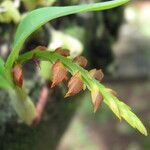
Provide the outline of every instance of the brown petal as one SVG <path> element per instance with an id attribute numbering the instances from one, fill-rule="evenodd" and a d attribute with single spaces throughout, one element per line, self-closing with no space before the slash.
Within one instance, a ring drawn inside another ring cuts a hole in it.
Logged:
<path id="1" fill-rule="evenodd" d="M 78 56 L 74 58 L 73 61 L 73 62 L 78 64 L 79 65 L 84 68 L 86 67 L 87 63 L 88 62 L 86 58 L 82 56 Z"/>
<path id="2" fill-rule="evenodd" d="M 16 64 L 13 68 L 12 71 L 13 79 L 15 84 L 21 88 L 23 84 L 23 75 L 22 66 L 20 64 Z"/>
<path id="3" fill-rule="evenodd" d="M 94 89 L 91 93 L 92 101 L 94 109 L 94 114 L 96 112 L 101 105 L 103 101 L 103 97 L 100 93 L 99 91 L 95 90 Z"/>
<path id="4" fill-rule="evenodd" d="M 52 70 L 52 83 L 51 87 L 53 87 L 59 84 L 64 80 L 67 80 L 67 70 L 63 64 L 59 61 L 56 61 L 54 65 L 53 63 Z"/>
<path id="5" fill-rule="evenodd" d="M 107 91 L 114 96 L 118 96 L 117 92 L 112 89 L 108 88 L 107 87 Z"/>
<path id="6" fill-rule="evenodd" d="M 70 51 L 68 49 L 64 49 L 60 47 L 58 48 L 54 51 L 65 57 L 70 56 Z"/>
<path id="7" fill-rule="evenodd" d="M 93 70 L 89 71 L 89 74 L 97 80 L 101 82 L 104 77 L 104 75 L 101 69 L 97 70 L 95 69 L 91 69 Z"/>
<path id="8" fill-rule="evenodd" d="M 47 49 L 47 47 L 43 46 L 38 46 L 34 49 L 38 49 L 42 51 L 46 51 Z"/>
<path id="9" fill-rule="evenodd" d="M 69 90 L 68 91 L 65 96 L 66 97 L 72 96 L 78 93 L 83 89 L 84 85 L 83 81 L 79 73 L 78 73 L 73 76 L 72 77 L 69 82 L 68 85 Z"/>

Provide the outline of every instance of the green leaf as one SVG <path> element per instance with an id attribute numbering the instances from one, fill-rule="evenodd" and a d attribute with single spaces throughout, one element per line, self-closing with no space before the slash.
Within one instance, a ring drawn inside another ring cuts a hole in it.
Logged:
<path id="1" fill-rule="evenodd" d="M 113 0 L 113 1 L 97 3 L 87 4 L 79 5 L 75 6 L 59 7 L 47 7 L 38 9 L 31 12 L 22 20 L 17 30 L 15 38 L 13 45 L 13 49 L 7 60 L 6 65 L 7 69 L 11 69 L 12 66 L 14 62 L 17 58 L 19 53 L 19 51 L 27 38 L 35 31 L 38 29 L 47 22 L 56 18 L 64 16 L 81 12 L 86 12 L 95 11 L 104 10 L 116 7 L 128 2 L 129 0 Z"/>
<path id="2" fill-rule="evenodd" d="M 2 58 L 0 56 L 0 74 L 3 74 L 4 72 L 4 62 Z"/>
<path id="3" fill-rule="evenodd" d="M 11 87 L 8 81 L 1 75 L 0 76 L 0 88 L 4 89 L 8 89 L 11 88 Z"/>
<path id="4" fill-rule="evenodd" d="M 7 74 L 6 74 L 4 65 L 5 63 L 1 57 L 0 58 L 0 88 L 7 89 L 11 87 L 10 81 L 9 83 L 7 79 Z"/>

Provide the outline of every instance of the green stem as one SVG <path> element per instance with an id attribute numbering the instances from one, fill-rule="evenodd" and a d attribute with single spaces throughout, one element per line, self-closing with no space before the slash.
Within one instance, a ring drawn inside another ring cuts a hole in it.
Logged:
<path id="1" fill-rule="evenodd" d="M 14 89 L 9 91 L 9 94 L 11 99 L 11 103 L 13 107 L 18 115 L 26 124 L 31 125 L 36 116 L 36 110 L 34 105 L 31 99 L 28 95 L 25 89 L 26 88 L 20 88 L 16 86 Z"/>

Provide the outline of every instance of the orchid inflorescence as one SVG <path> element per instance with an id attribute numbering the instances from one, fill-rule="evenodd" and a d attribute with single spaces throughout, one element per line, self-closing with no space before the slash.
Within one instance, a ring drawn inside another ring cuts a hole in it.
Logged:
<path id="1" fill-rule="evenodd" d="M 117 94 L 114 90 L 111 89 L 104 86 L 101 82 L 104 76 L 104 75 L 101 69 L 97 70 L 98 69 L 93 69 L 89 71 L 83 68 L 85 68 L 87 64 L 87 59 L 82 56 L 78 56 L 73 59 L 69 58 L 69 50 L 63 49 L 64 48 L 59 48 L 54 51 L 50 51 L 46 50 L 48 48 L 43 47 L 39 46 L 41 47 L 38 47 L 33 50 L 19 56 L 13 68 L 13 74 L 18 68 L 19 66 L 21 70 L 21 63 L 29 59 L 35 59 L 43 61 L 48 61 L 52 63 L 51 71 L 52 75 L 51 78 L 52 82 L 51 87 L 52 88 L 58 85 L 62 82 L 62 81 L 70 79 L 69 80 L 68 82 L 68 91 L 65 95 L 65 97 L 73 96 L 78 93 L 82 90 L 88 89 L 91 93 L 91 98 L 94 110 L 94 112 L 96 112 L 103 102 L 109 106 L 109 107 L 119 119 L 119 120 L 124 119 L 133 127 L 137 129 L 142 133 L 146 135 L 147 135 L 147 132 L 144 126 L 138 117 L 132 112 L 130 107 L 118 99 Z M 18 86 L 22 86 L 20 83 L 23 83 L 22 80 L 23 75 L 19 75 L 21 77 L 19 78 L 14 78 L 14 83 Z M 69 79 L 68 74 L 68 72 L 73 76 Z M 19 74 L 23 71 L 18 71 Z M 12 77 L 15 77 L 14 73 Z M 18 80 L 19 83 L 16 82 Z M 34 118 L 30 119 L 31 120 Z"/>
<path id="2" fill-rule="evenodd" d="M 130 1 L 131 0 L 111 0 L 111 1 L 72 6 L 62 7 L 46 7 L 37 9 L 32 11 L 25 16 L 21 21 L 17 29 L 14 40 L 12 49 L 6 61 L 6 63 L 0 56 L 0 88 L 7 90 L 9 94 L 11 101 L 13 107 L 18 115 L 26 124 L 31 125 L 36 118 L 40 118 L 40 114 L 38 117 L 37 113 L 41 114 L 44 107 L 46 101 L 38 103 L 36 108 L 31 98 L 28 94 L 26 88 L 24 84 L 22 67 L 22 63 L 30 59 L 34 60 L 39 65 L 39 61 L 47 61 L 51 63 L 52 67 L 50 68 L 52 76 L 48 78 L 52 80 L 51 88 L 52 88 L 60 84 L 63 80 L 68 80 L 68 91 L 64 97 L 72 96 L 78 93 L 83 89 L 87 89 L 91 92 L 92 102 L 94 109 L 95 113 L 100 106 L 103 101 L 113 112 L 120 120 L 124 119 L 133 127 L 139 130 L 142 134 L 147 135 L 147 131 L 145 127 L 138 117 L 134 114 L 129 106 L 124 103 L 118 98 L 117 93 L 113 90 L 106 87 L 101 83 L 104 75 L 101 70 L 92 69 L 90 72 L 84 69 L 88 61 L 83 56 L 79 56 L 73 59 L 74 60 L 70 59 L 68 50 L 61 48 L 56 49 L 54 52 L 49 51 L 46 47 L 38 47 L 33 50 L 20 55 L 20 51 L 27 38 L 35 31 L 45 24 L 53 19 L 64 16 L 78 13 L 82 12 L 99 11 L 105 10 L 120 6 Z M 73 76 L 69 79 L 68 72 Z M 47 95 L 47 89 L 43 88 L 43 91 L 46 91 Z"/>
<path id="3" fill-rule="evenodd" d="M 68 76 L 68 72 L 67 67 L 64 66 L 63 62 L 59 61 L 61 60 L 56 60 L 53 64 L 51 68 L 52 75 L 51 79 L 52 81 L 51 88 L 52 88 L 60 84 L 62 81 L 67 80 L 69 79 Z M 72 73 L 72 76 L 69 81 L 68 82 L 68 91 L 65 96 L 66 97 L 73 96 L 78 93 L 82 90 L 86 88 L 86 82 L 85 84 L 82 76 L 79 71 Z M 20 63 L 16 63 L 13 68 L 12 70 L 12 74 L 14 82 L 15 85 L 21 88 L 22 88 L 23 84 L 23 74 L 22 67 Z M 92 102 L 94 108 L 94 112 L 98 111 L 97 110 L 100 106 L 103 100 L 103 97 L 101 93 L 97 90 L 91 88 L 91 92 Z M 94 69 L 93 69 L 88 72 L 91 77 L 96 79 L 97 81 L 101 82 L 104 76 L 104 75 L 101 69 L 100 70 Z M 76 56 L 71 62 L 83 68 L 85 68 L 88 62 L 86 58 L 82 56 Z M 56 53 L 62 56 L 63 57 L 69 57 L 70 55 L 70 51 L 66 49 L 61 48 L 57 48 L 54 53 Z M 47 48 L 40 46 L 39 46 L 35 49 L 39 49 L 41 51 L 45 51 Z M 39 59 L 34 56 L 32 59 L 37 62 L 36 60 Z M 113 93 L 112 90 L 110 90 L 110 93 Z"/>

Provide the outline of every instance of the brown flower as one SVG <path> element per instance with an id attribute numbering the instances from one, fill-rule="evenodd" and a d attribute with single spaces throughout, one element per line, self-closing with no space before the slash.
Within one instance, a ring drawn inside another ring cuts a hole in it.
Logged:
<path id="1" fill-rule="evenodd" d="M 104 75 L 101 69 L 97 70 L 95 69 L 93 69 L 89 71 L 89 73 L 91 76 L 92 77 L 101 82 L 104 77 Z"/>
<path id="2" fill-rule="evenodd" d="M 39 49 L 41 51 L 46 51 L 47 49 L 47 47 L 43 46 L 38 46 L 34 49 Z"/>
<path id="3" fill-rule="evenodd" d="M 94 114 L 96 112 L 101 105 L 103 101 L 103 97 L 98 90 L 92 90 L 91 93 L 92 101 L 94 109 Z"/>
<path id="4" fill-rule="evenodd" d="M 17 86 L 21 88 L 23 84 L 23 75 L 22 66 L 19 64 L 15 64 L 12 70 L 12 74 L 14 82 Z"/>
<path id="5" fill-rule="evenodd" d="M 65 57 L 70 56 L 70 51 L 68 49 L 64 49 L 60 47 L 58 48 L 54 51 Z"/>
<path id="6" fill-rule="evenodd" d="M 51 87 L 53 87 L 59 84 L 64 80 L 65 80 L 69 79 L 67 77 L 67 70 L 63 64 L 59 61 L 56 61 L 54 65 L 53 63 L 52 70 L 52 83 Z"/>
<path id="7" fill-rule="evenodd" d="M 68 85 L 69 90 L 68 91 L 65 96 L 66 97 L 72 96 L 78 93 L 83 89 L 84 85 L 83 81 L 79 73 L 77 73 L 73 76 L 72 77 L 69 82 Z"/>
<path id="8" fill-rule="evenodd" d="M 80 66 L 84 68 L 86 67 L 87 63 L 88 62 L 86 58 L 82 56 L 78 56 L 74 58 L 73 61 L 73 62 L 78 64 Z"/>

